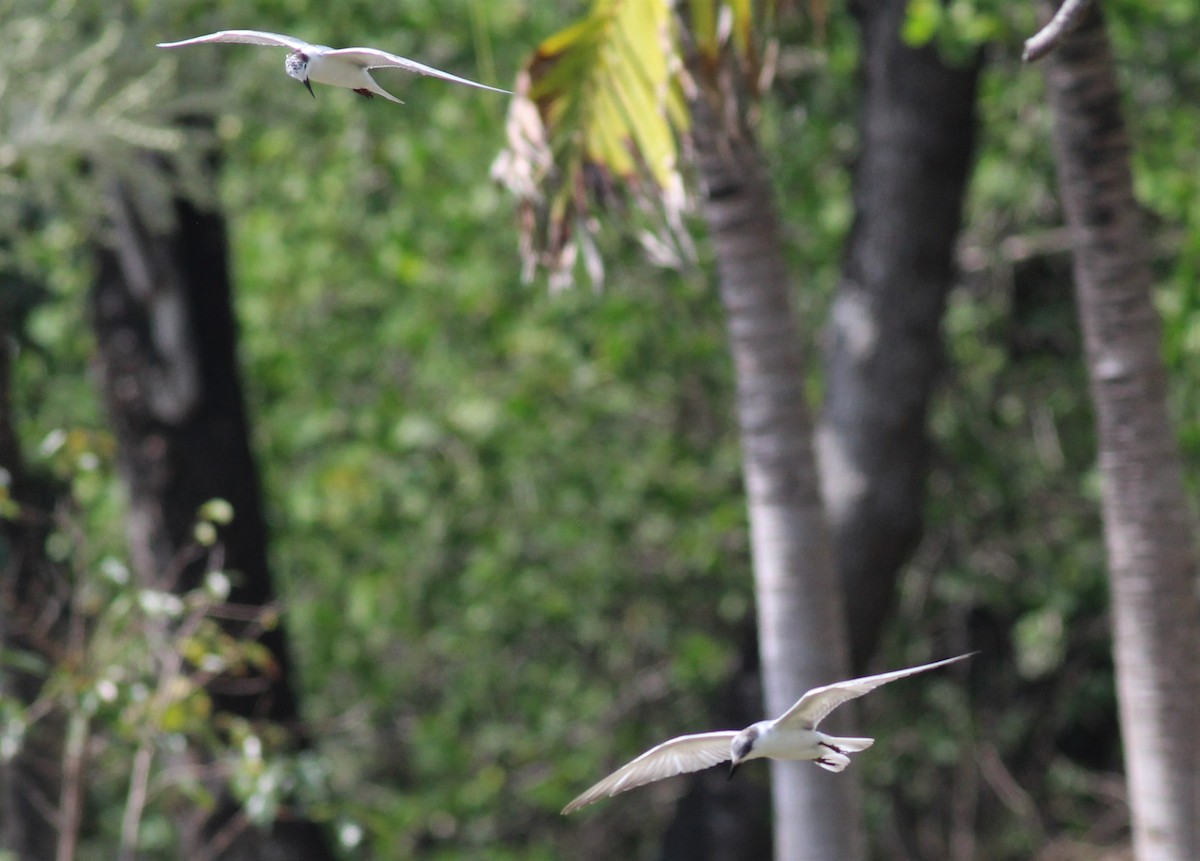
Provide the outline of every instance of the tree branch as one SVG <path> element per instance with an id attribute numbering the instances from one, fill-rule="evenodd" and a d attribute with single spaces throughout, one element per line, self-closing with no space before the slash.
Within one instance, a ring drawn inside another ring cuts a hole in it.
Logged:
<path id="1" fill-rule="evenodd" d="M 1080 21 L 1084 12 L 1091 6 L 1094 0 L 1065 0 L 1049 22 L 1033 36 L 1026 40 L 1022 57 L 1023 62 L 1033 62 L 1045 56 L 1055 49 Z"/>

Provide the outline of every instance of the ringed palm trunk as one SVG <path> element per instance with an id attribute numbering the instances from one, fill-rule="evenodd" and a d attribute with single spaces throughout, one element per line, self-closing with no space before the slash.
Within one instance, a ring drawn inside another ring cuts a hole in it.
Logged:
<path id="1" fill-rule="evenodd" d="M 848 664 L 844 615 L 814 453 L 812 424 L 805 394 L 805 365 L 799 329 L 792 307 L 778 221 L 762 159 L 750 132 L 740 123 L 728 126 L 703 94 L 693 105 L 695 153 L 704 190 L 704 207 L 717 263 L 720 295 L 725 309 L 736 378 L 737 401 L 754 568 L 765 705 L 769 716 L 781 714 L 807 689 L 845 677 Z M 772 763 L 775 857 L 789 861 L 850 861 L 862 857 L 855 771 L 832 775 L 806 762 Z"/>
<path id="2" fill-rule="evenodd" d="M 855 223 L 847 244 L 826 356 L 826 393 L 817 438 L 825 501 L 843 593 L 857 598 L 847 611 L 851 674 L 864 672 L 892 603 L 900 573 L 920 541 L 929 453 L 926 409 L 943 360 L 939 326 L 953 274 L 954 249 L 975 140 L 975 108 L 980 59 L 960 67 L 946 65 L 933 46 L 913 48 L 900 36 L 907 0 L 860 0 L 852 5 L 862 37 L 863 108 L 859 123 L 864 143 L 854 173 Z M 663 859 L 761 859 L 766 823 L 757 813 L 765 806 L 758 787 L 701 771 L 677 810 Z M 722 697 L 722 725 L 744 725 L 762 716 L 761 705 L 740 695 L 748 669 L 743 667 Z"/>
<path id="3" fill-rule="evenodd" d="M 1113 57 L 1100 14 L 1094 9 L 1048 61 L 1047 84 L 1053 115 L 1058 181 L 1074 250 L 1074 271 L 1092 395 L 1097 415 L 1104 523 L 1113 617 L 1116 676 L 1136 857 L 1141 861 L 1194 861 L 1200 857 L 1200 737 L 1196 729 L 1200 703 L 1200 614 L 1189 503 L 1183 486 L 1181 454 L 1168 412 L 1165 368 L 1160 353 L 1160 322 L 1152 303 L 1148 243 L 1133 190 L 1128 137 L 1122 116 Z"/>

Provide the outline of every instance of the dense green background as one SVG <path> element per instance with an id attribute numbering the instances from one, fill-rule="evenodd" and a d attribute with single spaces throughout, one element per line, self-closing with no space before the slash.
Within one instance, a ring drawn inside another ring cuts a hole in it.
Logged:
<path id="1" fill-rule="evenodd" d="M 709 728 L 713 701 L 734 669 L 752 596 L 724 330 L 705 260 L 683 274 L 650 267 L 616 228 L 606 236 L 607 284 L 555 293 L 521 281 L 512 203 L 487 175 L 502 142 L 506 98 L 398 73 L 378 74 L 404 107 L 318 86 L 316 100 L 282 73 L 282 52 L 231 45 L 158 52 L 152 44 L 233 26 L 275 30 L 336 45 L 370 44 L 503 87 L 538 41 L 568 23 L 584 4 L 473 0 L 338 3 L 335 19 L 314 0 L 204 3 L 125 3 L 121 52 L 105 59 L 117 80 L 134 79 L 155 64 L 177 64 L 178 77 L 156 92 L 162 107 L 183 112 L 215 94 L 223 167 L 214 197 L 230 224 L 246 386 L 268 495 L 277 575 L 317 750 L 313 811 L 339 828 L 351 857 L 583 858 L 582 841 L 600 857 L 652 857 L 678 781 L 615 801 L 596 817 L 558 818 L 560 806 L 609 767 L 666 735 Z M 936 678 L 863 706 L 884 755 L 861 756 L 873 834 L 899 809 L 938 810 L 951 792 L 995 793 L 996 770 L 963 768 L 995 756 L 1029 795 L 996 807 L 975 857 L 1022 858 L 1051 838 L 1119 840 L 1096 825 L 1109 774 L 1118 768 L 1091 428 L 1057 207 L 1040 71 L 1016 63 L 1021 38 L 1035 23 L 1029 9 L 999 19 L 982 3 L 954 3 L 939 22 L 914 17 L 914 30 L 961 51 L 964 32 L 995 37 L 979 105 L 984 130 L 960 257 L 964 273 L 944 324 L 950 362 L 932 420 L 937 443 L 926 544 L 908 574 L 878 669 L 926 660 L 921 641 L 940 630 L 969 627 L 994 643 L 987 684 L 966 692 Z M 89 335 L 83 300 L 90 262 L 75 140 L 21 156 L 0 189 L 0 214 L 28 199 L 51 202 L 2 241 L 7 267 L 51 292 L 28 319 L 29 346 L 20 354 L 18 401 L 30 455 L 75 481 L 86 547 L 73 549 L 85 571 L 124 554 L 110 439 L 88 378 Z M 1151 14 L 1132 2 L 1109 4 L 1136 137 L 1138 188 L 1154 226 L 1166 349 L 1189 463 L 1200 445 L 1195 369 L 1200 349 L 1199 65 L 1195 57 L 1196 9 L 1180 0 Z M 783 207 L 800 308 L 816 349 L 851 216 L 848 190 L 856 140 L 856 32 L 839 4 L 822 32 L 788 23 L 776 97 L 765 105 L 760 127 Z M 5 2 L 5 15 L 61 15 L 61 29 L 26 75 L 104 29 L 92 3 Z M 123 790 L 116 760 L 90 823 L 100 858 Z M 0 100 L 13 100 L 21 82 L 11 69 Z M 55 430 L 68 431 L 68 446 L 42 446 Z"/>

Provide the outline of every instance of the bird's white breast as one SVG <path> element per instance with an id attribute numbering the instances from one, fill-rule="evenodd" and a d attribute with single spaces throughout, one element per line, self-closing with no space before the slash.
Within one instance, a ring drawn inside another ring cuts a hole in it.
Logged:
<path id="1" fill-rule="evenodd" d="M 823 738 L 821 733 L 811 730 L 792 727 L 772 727 L 761 733 L 754 746 L 751 758 L 766 757 L 787 760 L 809 760 L 818 758 L 823 752 L 818 742 Z"/>
<path id="2" fill-rule="evenodd" d="M 316 54 L 310 58 L 308 73 L 311 81 L 329 85 L 354 89 L 364 87 L 369 80 L 367 72 L 360 67 L 335 57 L 329 57 L 323 54 Z"/>

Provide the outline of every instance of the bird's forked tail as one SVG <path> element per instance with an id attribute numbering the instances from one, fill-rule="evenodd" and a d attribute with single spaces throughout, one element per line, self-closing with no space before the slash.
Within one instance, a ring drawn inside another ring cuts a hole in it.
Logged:
<path id="1" fill-rule="evenodd" d="M 823 734 L 820 742 L 821 756 L 815 760 L 816 764 L 823 768 L 832 772 L 842 772 L 850 763 L 849 753 L 861 752 L 874 744 L 873 738 L 827 736 Z"/>

